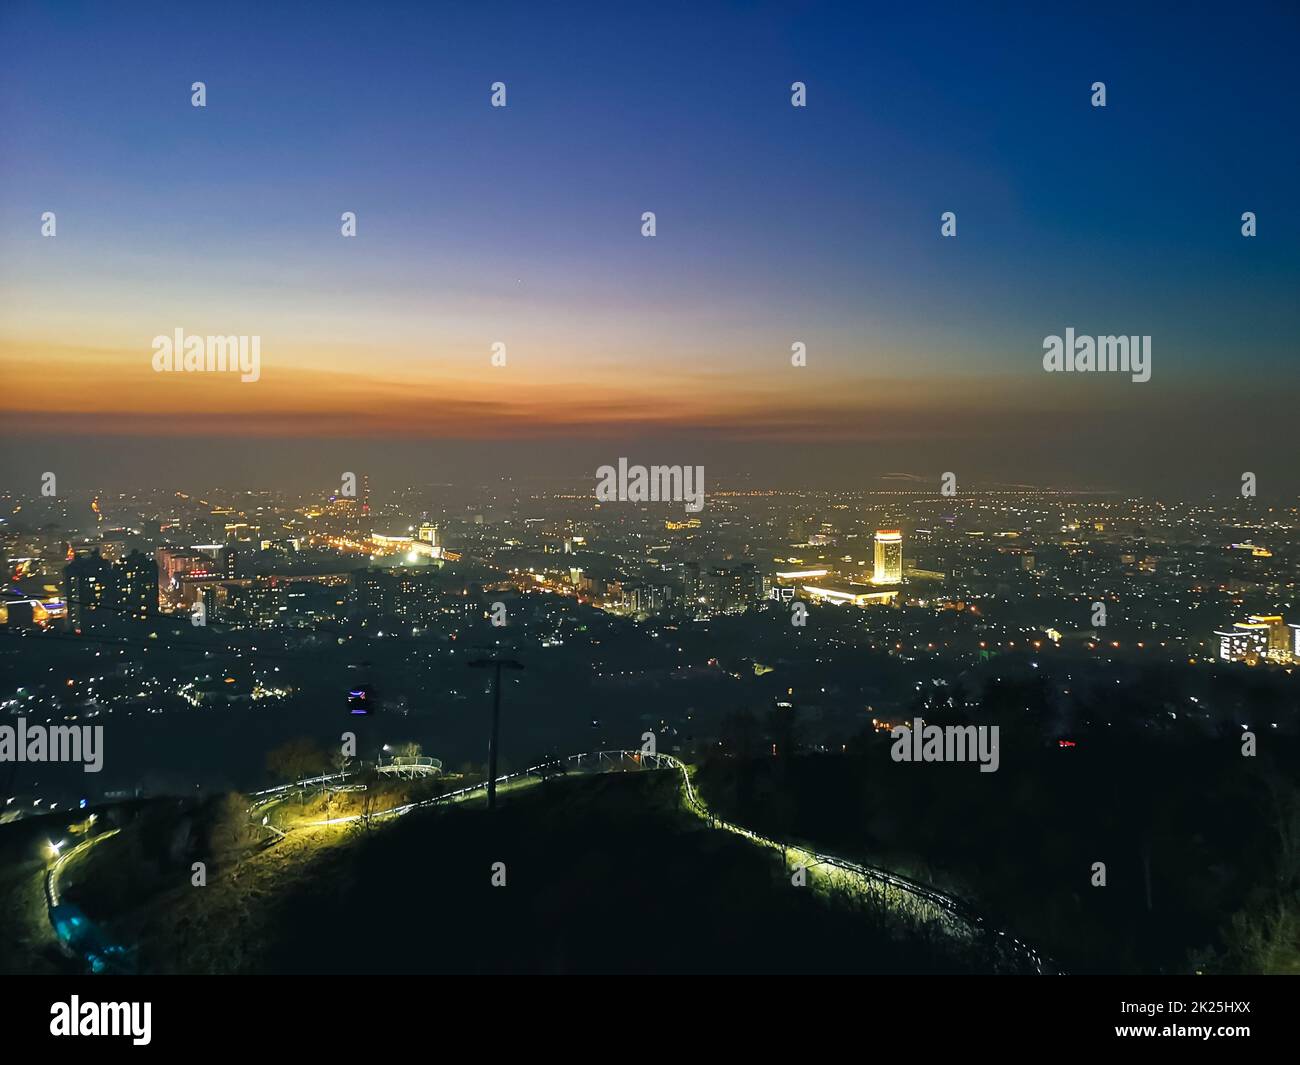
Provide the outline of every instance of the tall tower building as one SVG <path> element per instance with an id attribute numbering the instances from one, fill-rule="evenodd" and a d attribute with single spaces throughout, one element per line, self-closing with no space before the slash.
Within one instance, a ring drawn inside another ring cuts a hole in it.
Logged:
<path id="1" fill-rule="evenodd" d="M 704 582 L 701 569 L 701 564 L 697 561 L 686 561 L 682 565 L 683 595 L 690 607 L 695 607 L 704 592 Z"/>
<path id="2" fill-rule="evenodd" d="M 159 611 L 159 568 L 154 558 L 134 550 L 123 559 L 113 564 L 111 568 L 113 604 L 123 618 L 135 620 L 145 620 Z"/>
<path id="3" fill-rule="evenodd" d="M 208 584 L 201 587 L 198 598 L 203 604 L 206 620 L 210 622 L 217 620 L 217 586 L 213 584 Z"/>
<path id="4" fill-rule="evenodd" d="M 146 620 L 157 613 L 159 604 L 159 568 L 153 557 L 134 551 L 121 560 L 110 564 L 96 553 L 76 558 L 64 570 L 68 623 L 71 628 L 79 628 L 88 621 L 88 615 L 102 609 L 112 618 L 127 620 Z"/>
<path id="5" fill-rule="evenodd" d="M 878 530 L 875 535 L 873 584 L 899 584 L 902 580 L 902 539 L 901 530 Z"/>
<path id="6" fill-rule="evenodd" d="M 67 608 L 66 616 L 68 627 L 74 629 L 80 628 L 86 621 L 86 614 L 94 611 L 103 603 L 109 583 L 108 576 L 111 567 L 95 552 L 90 554 L 75 557 L 64 570 L 64 585 Z"/>
<path id="7" fill-rule="evenodd" d="M 711 604 L 715 609 L 727 611 L 742 611 L 749 605 L 762 599 L 762 577 L 753 563 L 746 562 L 713 568 L 710 575 L 712 588 L 708 589 Z"/>

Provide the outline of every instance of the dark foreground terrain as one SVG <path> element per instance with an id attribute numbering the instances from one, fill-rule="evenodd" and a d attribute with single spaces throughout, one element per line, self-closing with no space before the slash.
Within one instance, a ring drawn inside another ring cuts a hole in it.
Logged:
<path id="1" fill-rule="evenodd" d="M 135 947 L 139 972 L 294 973 L 557 972 L 970 972 L 989 966 L 979 947 L 912 921 L 851 890 L 793 886 L 777 854 L 707 825 L 681 807 L 676 773 L 620 773 L 552 780 L 506 794 L 495 816 L 479 802 L 428 810 L 374 825 L 299 829 L 277 844 L 211 862 L 207 887 L 190 886 L 190 855 L 178 863 L 159 858 L 158 841 L 175 837 L 176 807 L 155 809 L 91 850 L 64 878 L 64 894 L 106 929 L 115 942 Z M 504 863 L 505 886 L 493 886 L 494 863 Z M 8 958 L 8 969 L 22 971 L 22 959 Z"/>

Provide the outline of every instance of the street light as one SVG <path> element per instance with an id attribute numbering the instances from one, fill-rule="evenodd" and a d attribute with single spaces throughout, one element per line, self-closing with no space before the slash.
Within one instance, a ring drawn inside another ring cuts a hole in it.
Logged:
<path id="1" fill-rule="evenodd" d="M 489 811 L 494 811 L 496 804 L 496 787 L 501 689 L 501 668 L 524 670 L 524 665 L 512 659 L 503 659 L 494 655 L 493 657 L 470 660 L 469 665 L 475 668 L 494 667 L 494 691 L 492 721 L 489 745 L 489 762 L 487 787 L 488 807 Z"/>

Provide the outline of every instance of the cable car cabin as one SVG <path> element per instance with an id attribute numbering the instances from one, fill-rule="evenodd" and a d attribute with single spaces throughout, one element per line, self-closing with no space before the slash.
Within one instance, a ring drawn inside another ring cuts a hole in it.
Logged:
<path id="1" fill-rule="evenodd" d="M 348 695 L 348 707 L 351 715 L 369 715 L 373 713 L 375 704 L 372 686 L 368 684 L 362 684 L 349 690 Z"/>

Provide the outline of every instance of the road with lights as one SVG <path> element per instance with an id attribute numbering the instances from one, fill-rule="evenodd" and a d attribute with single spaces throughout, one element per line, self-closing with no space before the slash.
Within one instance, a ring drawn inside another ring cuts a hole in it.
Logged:
<path id="1" fill-rule="evenodd" d="M 827 886 L 856 892 L 922 923 L 935 923 L 951 936 L 973 942 L 981 940 L 1005 952 L 1021 970 L 1040 974 L 1060 972 L 1046 959 L 1022 941 L 994 927 L 962 900 L 890 871 L 829 854 L 797 842 L 777 840 L 720 817 L 710 810 L 693 785 L 690 766 L 671 755 L 625 750 L 603 750 L 575 755 L 497 777 L 498 795 L 534 785 L 559 766 L 573 766 L 578 772 L 597 773 L 671 770 L 680 774 L 682 795 L 687 808 L 711 828 L 742 837 L 754 845 L 780 853 L 792 877 L 802 874 L 808 883 L 820 881 Z M 391 819 L 422 809 L 465 802 L 486 794 L 486 782 L 379 811 L 306 822 L 282 829 L 270 823 L 270 811 L 295 790 L 338 783 L 350 789 L 343 774 L 325 774 L 254 793 L 248 812 L 252 819 L 277 837 L 269 845 L 305 829 Z M 46 875 L 46 897 L 51 913 L 60 903 L 60 878 L 67 863 L 120 831 L 114 829 L 95 835 L 55 858 Z"/>
<path id="2" fill-rule="evenodd" d="M 116 835 L 120 829 L 114 828 L 85 839 L 76 846 L 62 853 L 55 847 L 56 858 L 47 871 L 45 881 L 45 893 L 48 907 L 52 909 L 60 904 L 60 879 L 65 867 L 74 857 L 78 857 L 96 845 Z"/>
<path id="3" fill-rule="evenodd" d="M 694 787 L 689 766 L 673 755 L 624 750 L 606 750 L 572 755 L 561 761 L 587 773 L 673 769 L 680 774 L 687 807 L 711 827 L 740 836 L 752 843 L 782 854 L 788 870 L 794 873 L 801 869 L 810 880 L 820 878 L 830 885 L 863 892 L 885 904 L 925 922 L 937 922 L 947 933 L 970 940 L 995 937 L 998 946 L 1017 960 L 1021 967 L 1040 975 L 1059 971 L 1029 945 L 992 925 L 960 899 L 887 870 L 842 858 L 793 842 L 777 840 L 719 817 L 709 809 Z M 415 810 L 466 801 L 486 792 L 486 781 L 427 799 L 368 814 L 372 821 L 402 816 Z M 553 762 L 497 777 L 498 794 L 537 782 L 540 773 L 557 765 Z M 275 801 L 302 784 L 341 780 L 338 774 L 280 787 L 260 794 Z M 359 814 L 303 823 L 300 828 L 331 826 L 364 821 L 366 814 Z M 268 798 L 260 798 L 249 812 L 267 804 Z"/>

